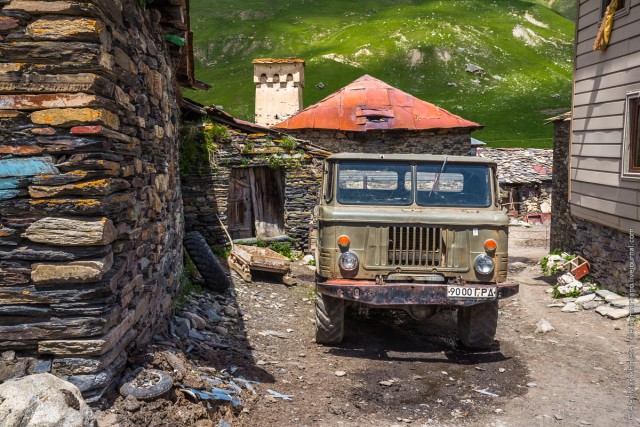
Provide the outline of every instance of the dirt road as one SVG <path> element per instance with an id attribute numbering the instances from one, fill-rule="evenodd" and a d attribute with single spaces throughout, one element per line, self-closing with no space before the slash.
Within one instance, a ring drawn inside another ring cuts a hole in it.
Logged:
<path id="1" fill-rule="evenodd" d="M 428 425 L 513 426 L 582 425 L 605 426 L 640 425 L 637 400 L 633 421 L 627 419 L 629 400 L 627 393 L 629 349 L 627 320 L 606 320 L 592 311 L 561 313 L 558 308 L 547 308 L 552 299 L 545 292 L 549 285 L 539 277 L 538 260 L 547 253 L 545 227 L 539 226 L 531 229 L 513 228 L 510 241 L 510 279 L 521 284 L 520 294 L 502 302 L 496 349 L 485 353 L 469 353 L 457 348 L 455 312 L 444 312 L 421 324 L 406 316 L 377 311 L 348 317 L 344 343 L 336 347 L 322 347 L 313 342 L 312 272 L 305 266 L 297 266 L 299 285 L 291 288 L 275 283 L 261 282 L 248 285 L 236 279 L 236 290 L 254 362 L 269 374 L 270 382 L 259 387 L 294 396 L 291 401 L 261 398 L 247 404 L 244 413 L 232 424 L 240 426 L 357 426 Z M 536 323 L 542 318 L 549 320 L 556 330 L 543 335 L 534 333 Z M 477 390 L 499 395 L 493 397 Z"/>
<path id="2" fill-rule="evenodd" d="M 629 348 L 637 342 L 629 340 L 628 320 L 607 320 L 591 310 L 567 314 L 547 306 L 555 301 L 545 292 L 550 286 L 540 275 L 539 259 L 547 253 L 548 230 L 543 225 L 528 229 L 512 228 L 510 236 L 510 280 L 521 284 L 519 295 L 500 302 L 500 318 L 495 347 L 489 352 L 466 352 L 457 345 L 455 311 L 445 311 L 422 323 L 402 314 L 373 310 L 348 316 L 344 344 L 332 348 L 314 344 L 313 270 L 296 263 L 297 286 L 287 287 L 270 277 L 254 275 L 254 283 L 247 284 L 234 274 L 234 288 L 225 295 L 205 295 L 184 310 L 197 311 L 214 322 L 198 329 L 204 334 L 188 332 L 198 339 L 161 338 L 129 363 L 167 370 L 180 386 L 158 400 L 143 404 L 120 397 L 108 410 L 99 413 L 100 427 L 159 426 L 296 426 L 494 426 L 640 426 L 640 403 L 628 396 L 639 396 L 637 386 L 629 394 Z M 202 374 L 240 378 L 261 382 L 253 386 L 255 393 L 242 392 L 242 405 L 234 410 L 192 400 L 180 387 L 207 389 Z M 537 321 L 545 317 L 556 329 L 546 334 L 534 334 Z M 270 397 L 268 390 L 290 396 L 290 400 Z M 167 353 L 178 355 L 182 362 Z"/>

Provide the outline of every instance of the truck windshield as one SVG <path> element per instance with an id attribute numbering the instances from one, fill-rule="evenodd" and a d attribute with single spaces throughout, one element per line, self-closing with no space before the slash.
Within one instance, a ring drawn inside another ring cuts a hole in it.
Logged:
<path id="1" fill-rule="evenodd" d="M 443 169 L 441 164 L 430 163 L 428 164 L 418 164 L 416 170 L 417 179 L 416 184 L 417 188 L 416 197 L 417 204 L 423 206 L 483 207 L 488 207 L 491 203 L 491 197 L 489 168 L 485 165 L 463 164 L 446 164 Z"/>
<path id="2" fill-rule="evenodd" d="M 454 163 L 428 163 L 418 163 L 414 168 L 412 164 L 385 162 L 340 162 L 338 166 L 337 199 L 340 204 L 405 206 L 412 204 L 414 200 L 420 206 L 455 207 L 487 207 L 491 205 L 491 192 L 489 167 L 485 165 Z"/>
<path id="3" fill-rule="evenodd" d="M 339 164 L 338 175 L 338 202 L 342 204 L 400 205 L 410 205 L 413 201 L 411 181 L 412 165 L 386 162 L 375 163 L 369 162 L 344 162 Z"/>

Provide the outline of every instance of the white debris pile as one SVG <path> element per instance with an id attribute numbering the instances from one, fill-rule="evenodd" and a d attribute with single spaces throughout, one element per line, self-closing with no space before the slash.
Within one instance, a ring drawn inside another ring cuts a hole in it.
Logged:
<path id="1" fill-rule="evenodd" d="M 559 253 L 551 253 L 547 256 L 541 259 L 540 264 L 542 268 L 542 273 L 545 275 L 553 275 L 557 273 L 562 271 L 562 266 L 576 257 L 574 255 L 564 252 Z"/>
<path id="2" fill-rule="evenodd" d="M 572 273 L 567 273 L 559 277 L 557 285 L 554 288 L 556 297 L 571 295 L 581 294 L 582 290 L 584 287 L 583 283 L 575 278 Z"/>

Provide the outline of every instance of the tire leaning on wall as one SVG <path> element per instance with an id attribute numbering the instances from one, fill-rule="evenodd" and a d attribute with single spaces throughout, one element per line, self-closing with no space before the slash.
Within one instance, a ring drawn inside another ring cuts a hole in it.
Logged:
<path id="1" fill-rule="evenodd" d="M 224 292 L 230 285 L 230 280 L 215 256 L 205 239 L 200 232 L 194 231 L 186 232 L 183 242 L 184 247 L 201 275 L 207 288 L 219 292 Z"/>

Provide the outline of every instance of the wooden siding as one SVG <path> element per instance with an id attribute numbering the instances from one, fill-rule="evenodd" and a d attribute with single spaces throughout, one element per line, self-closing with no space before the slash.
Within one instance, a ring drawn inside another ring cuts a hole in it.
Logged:
<path id="1" fill-rule="evenodd" d="M 623 231 L 633 228 L 640 231 L 640 180 L 621 179 L 625 109 L 626 96 L 630 92 L 640 90 L 640 0 L 628 0 L 628 8 L 616 17 L 610 44 L 605 52 L 593 51 L 592 47 L 600 24 L 601 14 L 601 0 L 580 0 L 579 4 L 576 34 L 571 160 L 571 212 L 575 216 Z"/>

